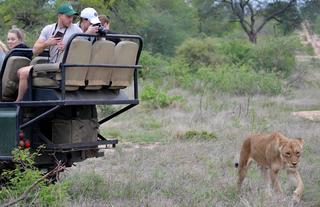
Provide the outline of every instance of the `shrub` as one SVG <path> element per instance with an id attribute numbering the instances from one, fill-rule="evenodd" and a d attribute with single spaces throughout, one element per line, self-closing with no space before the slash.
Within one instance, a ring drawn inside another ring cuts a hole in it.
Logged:
<path id="1" fill-rule="evenodd" d="M 168 106 L 172 104 L 177 101 L 181 101 L 183 97 L 174 95 L 175 96 L 168 96 L 166 92 L 159 89 L 156 89 L 154 85 L 150 84 L 144 87 L 141 93 L 141 100 L 145 101 L 153 107 L 158 108 L 163 108 Z"/>
<path id="2" fill-rule="evenodd" d="M 257 72 L 275 73 L 282 77 L 287 77 L 295 67 L 295 52 L 301 45 L 296 37 L 290 37 L 286 36 L 277 38 L 261 40 L 257 45 L 252 44 L 245 40 L 227 40 L 220 38 L 189 39 L 184 42 L 176 49 L 177 59 L 183 59 L 192 70 L 195 71 L 199 68 L 206 66 L 214 68 L 220 65 L 231 64 L 241 65 L 242 64 L 251 65 L 253 69 Z"/>
<path id="3" fill-rule="evenodd" d="M 275 73 L 282 77 L 287 77 L 295 67 L 295 51 L 299 45 L 298 40 L 294 37 L 283 37 L 279 38 L 267 39 L 261 42 L 252 48 L 250 55 L 250 63 L 256 72 L 260 72 L 261 71 L 269 73 Z"/>
<path id="4" fill-rule="evenodd" d="M 265 74 L 259 74 L 254 71 L 250 66 L 246 65 L 236 66 L 238 65 L 222 65 L 214 69 L 205 67 L 198 70 L 197 76 L 208 83 L 208 87 L 213 88 L 211 89 L 237 95 L 252 94 L 260 93 L 265 94 L 271 94 L 269 95 L 277 94 L 281 92 L 281 83 L 277 76 L 273 73 Z"/>
<path id="5" fill-rule="evenodd" d="M 139 65 L 140 64 L 142 65 L 142 69 L 139 70 L 139 74 L 141 78 L 146 79 L 154 79 L 164 77 L 162 76 L 166 75 L 166 68 L 168 65 L 169 64 L 165 57 L 160 55 L 161 54 L 156 54 L 154 55 L 146 51 L 144 51 L 141 53 Z"/>
<path id="6" fill-rule="evenodd" d="M 248 57 L 250 53 L 250 52 L 254 46 L 253 44 L 246 40 L 239 40 L 235 39 L 237 40 L 222 40 L 221 48 L 221 52 L 228 57 L 233 64 L 240 64 L 245 63 L 248 61 Z"/>
<path id="7" fill-rule="evenodd" d="M 0 200 L 5 202 L 9 200 L 17 199 L 19 197 L 33 184 L 43 176 L 40 170 L 34 166 L 34 159 L 39 155 L 39 151 L 32 153 L 27 149 L 16 149 L 12 152 L 15 164 L 15 168 L 11 170 L 5 170 L 1 175 L 2 179 L 7 180 L 6 186 L 3 186 L 0 191 Z M 48 179 L 44 179 L 36 185 L 36 187 L 32 190 L 30 192 L 27 198 L 19 203 L 23 206 L 35 205 L 36 206 L 63 206 L 65 201 L 69 199 L 67 192 L 67 185 L 63 183 L 59 183 L 53 184 Z"/>
<path id="8" fill-rule="evenodd" d="M 168 68 L 169 77 L 175 82 L 173 83 L 175 86 L 190 87 L 194 84 L 194 79 L 193 74 L 194 72 L 190 67 L 186 60 L 182 58 L 174 58 L 171 62 L 170 66 Z"/>
<path id="9" fill-rule="evenodd" d="M 184 59 L 189 66 L 193 68 L 196 68 L 202 66 L 212 66 L 221 64 L 229 62 L 227 56 L 221 52 L 221 41 L 218 39 L 211 38 L 207 37 L 209 38 L 200 39 L 192 38 L 188 39 L 185 41 L 177 48 L 176 53 L 178 58 L 180 58 Z"/>
<path id="10" fill-rule="evenodd" d="M 97 110 L 99 117 L 99 118 L 103 118 L 112 114 L 118 110 L 115 109 L 117 108 L 111 105 L 97 105 L 96 108 L 97 106 Z"/>
<path id="11" fill-rule="evenodd" d="M 191 130 L 186 132 L 182 135 L 178 135 L 178 138 L 180 139 L 193 140 L 191 139 L 204 140 L 216 140 L 217 138 L 217 137 L 214 133 L 205 131 L 201 131 Z"/>
<path id="12" fill-rule="evenodd" d="M 314 49 L 311 44 L 312 43 L 308 43 L 308 44 L 304 46 L 304 50 L 308 55 L 313 56 L 315 55 L 315 53 Z"/>
<path id="13" fill-rule="evenodd" d="M 313 30 L 316 32 L 314 33 L 320 34 L 320 16 L 318 16 L 315 20 L 313 26 L 312 24 Z"/>

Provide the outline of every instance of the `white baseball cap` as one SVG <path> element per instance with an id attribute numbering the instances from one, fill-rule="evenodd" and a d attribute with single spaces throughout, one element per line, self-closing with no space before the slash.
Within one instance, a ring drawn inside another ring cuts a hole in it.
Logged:
<path id="1" fill-rule="evenodd" d="M 86 8 L 82 10 L 80 16 L 81 18 L 85 18 L 89 20 L 91 24 L 94 24 L 101 23 L 98 17 L 98 14 L 96 10 L 92 8 Z"/>

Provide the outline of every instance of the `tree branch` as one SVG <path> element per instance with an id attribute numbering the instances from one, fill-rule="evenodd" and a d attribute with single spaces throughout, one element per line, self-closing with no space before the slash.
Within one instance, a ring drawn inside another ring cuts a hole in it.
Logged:
<path id="1" fill-rule="evenodd" d="M 287 4 L 288 5 L 279 10 L 273 13 L 264 19 L 264 20 L 260 26 L 258 27 L 257 32 L 257 33 L 261 31 L 261 30 L 265 25 L 265 24 L 271 20 L 276 16 L 284 12 L 292 6 L 295 1 L 296 3 L 296 0 L 289 0 L 291 1 Z"/>
<path id="2" fill-rule="evenodd" d="M 13 200 L 3 205 L 3 207 L 8 207 L 17 204 L 17 203 L 26 199 L 31 191 L 41 182 L 53 175 L 63 171 L 65 168 L 65 166 L 59 161 L 54 169 L 49 172 L 42 177 L 37 180 L 25 191 L 24 192 L 21 196 L 16 199 Z"/>
<path id="3" fill-rule="evenodd" d="M 247 34 L 251 33 L 250 32 L 248 27 L 250 27 L 250 25 L 245 19 L 244 10 L 242 10 L 242 16 L 237 9 L 236 7 L 235 9 L 235 4 L 233 0 L 228 1 L 226 0 L 222 1 L 229 4 L 230 4 L 231 8 L 233 12 L 239 19 L 241 27 L 242 27 Z M 241 5 L 240 6 L 241 8 Z"/>

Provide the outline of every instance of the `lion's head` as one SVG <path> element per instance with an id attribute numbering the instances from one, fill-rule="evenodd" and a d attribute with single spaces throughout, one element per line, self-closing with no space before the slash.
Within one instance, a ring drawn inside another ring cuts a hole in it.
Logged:
<path id="1" fill-rule="evenodd" d="M 296 168 L 299 162 L 300 156 L 301 156 L 303 147 L 304 141 L 302 138 L 296 138 L 292 139 L 288 139 L 282 140 L 280 142 L 280 148 L 279 148 L 281 156 L 284 162 L 286 162 L 287 166 L 290 168 Z"/>

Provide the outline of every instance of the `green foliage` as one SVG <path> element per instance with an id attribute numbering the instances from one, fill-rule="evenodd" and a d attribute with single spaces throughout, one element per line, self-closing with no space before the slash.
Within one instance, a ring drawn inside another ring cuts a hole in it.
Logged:
<path id="1" fill-rule="evenodd" d="M 317 19 L 318 15 L 319 17 L 320 2 L 317 0 L 305 0 L 303 6 L 301 7 L 301 11 L 303 18 L 308 20 L 312 22 Z"/>
<path id="2" fill-rule="evenodd" d="M 320 34 L 320 16 L 317 16 L 314 21 L 313 26 L 314 31 L 318 34 Z"/>
<path id="3" fill-rule="evenodd" d="M 194 39 L 188 39 L 182 45 L 177 48 L 177 56 L 172 62 L 169 68 L 169 72 L 178 84 L 184 87 L 189 87 L 200 90 L 213 89 L 233 94 L 253 94 L 257 93 L 270 94 L 279 94 L 281 91 L 281 84 L 280 77 L 287 77 L 295 67 L 295 51 L 301 46 L 295 37 L 279 37 L 281 38 L 266 39 L 255 45 L 243 40 L 228 40 L 216 38 L 206 38 L 202 40 Z"/>
<path id="4" fill-rule="evenodd" d="M 248 56 L 254 45 L 250 43 L 246 40 L 240 40 L 234 39 L 236 40 L 219 40 L 222 42 L 220 48 L 222 53 L 226 56 L 227 56 L 230 61 L 234 64 L 240 64 L 244 63 L 248 61 Z"/>
<path id="5" fill-rule="evenodd" d="M 300 12 L 297 5 L 296 4 L 293 6 L 289 7 L 286 11 L 276 15 L 274 19 L 278 20 L 277 21 L 277 26 L 282 30 L 283 34 L 288 34 L 292 32 L 299 27 L 302 21 L 301 13 Z M 277 1 L 275 2 L 271 2 L 267 7 L 264 12 L 268 13 L 266 14 L 271 14 L 275 13 L 283 8 L 287 6 L 288 2 Z"/>
<path id="6" fill-rule="evenodd" d="M 5 202 L 9 200 L 15 199 L 22 195 L 29 187 L 43 176 L 40 170 L 34 166 L 34 159 L 39 155 L 39 151 L 33 153 L 28 149 L 15 149 L 12 153 L 15 164 L 15 168 L 12 170 L 5 170 L 1 175 L 2 178 L 8 181 L 7 185 L 1 188 L 0 193 L 0 200 Z M 26 206 L 30 204 L 38 205 L 43 206 L 63 206 L 63 203 L 68 199 L 67 190 L 67 185 L 62 183 L 58 183 L 54 184 L 50 183 L 50 181 L 46 179 L 40 182 L 39 182 L 35 189 L 31 191 L 29 195 L 24 201 L 20 202 L 21 206 Z"/>
<path id="7" fill-rule="evenodd" d="M 97 109 L 99 116 L 104 117 L 108 116 L 115 112 L 116 112 L 116 108 L 114 106 L 110 105 L 97 105 Z"/>
<path id="8" fill-rule="evenodd" d="M 7 26 L 7 28 L 12 25 L 16 25 L 21 28 L 26 29 L 34 28 L 35 26 L 45 24 L 45 20 L 49 18 L 48 13 L 49 15 L 52 8 L 48 1 L 44 0 L 34 0 L 30 1 L 16 0 L 6 0 L 0 2 L 0 14 L 3 18 L 2 19 L 1 26 Z"/>
<path id="9" fill-rule="evenodd" d="M 251 44 L 247 41 L 239 40 L 227 40 L 216 38 L 206 38 L 202 40 L 194 39 L 187 39 L 182 45 L 177 48 L 177 57 L 184 59 L 187 64 L 192 68 L 198 68 L 202 66 L 208 66 L 213 67 L 224 64 L 244 64 L 251 65 L 256 71 L 273 72 L 285 77 L 289 75 L 291 71 L 295 66 L 295 55 L 294 53 L 297 48 L 301 46 L 295 37 L 282 37 L 278 38 L 267 39 L 256 45 Z"/>
<path id="10" fill-rule="evenodd" d="M 181 134 L 178 138 L 189 140 L 195 140 L 193 139 L 202 140 L 216 140 L 217 138 L 216 134 L 215 134 L 211 132 L 206 131 L 202 131 L 190 130 L 191 131 L 187 131 L 184 135 L 181 136 Z"/>
<path id="11" fill-rule="evenodd" d="M 239 23 L 234 21 L 229 21 L 232 17 L 232 12 L 230 8 L 225 6 L 224 4 L 220 4 L 216 1 L 214 5 L 213 4 L 212 0 L 192 0 L 191 2 L 192 6 L 196 9 L 196 14 L 198 18 L 199 22 L 198 25 L 198 29 L 199 33 L 203 33 L 207 35 L 212 35 L 216 36 L 221 37 L 229 33 L 234 31 L 234 29 L 240 28 L 240 24 Z"/>
<path id="12" fill-rule="evenodd" d="M 304 50 L 308 55 L 313 56 L 315 55 L 315 52 L 313 46 L 312 47 L 311 43 L 308 43 L 308 44 L 304 46 Z"/>
<path id="13" fill-rule="evenodd" d="M 169 106 L 175 102 L 183 101 L 181 96 L 173 95 L 174 96 L 166 95 L 168 94 L 164 91 L 156 88 L 154 85 L 150 84 L 145 86 L 144 87 L 141 93 L 141 99 L 142 101 L 146 101 L 150 106 L 157 108 L 161 108 Z"/>
<path id="14" fill-rule="evenodd" d="M 150 6 L 149 10 L 143 12 L 148 14 L 148 22 L 141 29 L 139 33 L 143 34 L 146 39 L 146 48 L 154 53 L 159 53 L 167 55 L 174 55 L 175 47 L 181 44 L 181 43 L 185 38 L 190 37 L 196 34 L 197 26 L 198 22 L 196 21 L 195 14 L 193 8 L 188 6 L 183 0 L 178 0 L 174 1 L 170 0 L 150 0 Z"/>
<path id="15" fill-rule="evenodd" d="M 139 77 L 143 78 L 144 79 L 154 79 L 161 78 L 167 74 L 166 68 L 169 64 L 165 57 L 160 54 L 156 54 L 152 55 L 150 52 L 144 51 L 143 51 L 140 57 L 140 60 L 139 65 L 140 63 L 143 67 L 143 68 L 139 70 Z"/>
<path id="16" fill-rule="evenodd" d="M 250 66 L 246 65 L 222 65 L 214 69 L 209 68 L 205 67 L 200 69 L 197 73 L 200 78 L 208 83 L 208 87 L 213 90 L 215 90 L 237 95 L 254 94 L 260 93 L 263 94 L 271 94 L 269 95 L 278 94 L 281 92 L 281 83 L 275 74 L 271 73 L 267 74 L 259 74 L 254 71 Z"/>
<path id="17" fill-rule="evenodd" d="M 250 56 L 250 61 L 253 67 L 257 71 L 263 71 L 269 73 L 275 73 L 284 77 L 287 77 L 295 67 L 295 50 L 300 46 L 298 40 L 294 37 L 283 37 L 279 38 L 269 38 L 264 41 L 262 41 L 254 47 L 252 48 Z"/>
<path id="18" fill-rule="evenodd" d="M 185 59 L 181 58 L 174 58 L 171 62 L 170 66 L 168 68 L 169 78 L 170 76 L 173 81 L 175 86 L 190 87 L 193 85 L 193 80 L 194 82 L 193 75 L 194 71 L 190 68 L 188 63 Z"/>
<path id="19" fill-rule="evenodd" d="M 185 41 L 177 48 L 176 53 L 178 58 L 181 58 L 185 60 L 187 64 L 191 67 L 196 68 L 200 66 L 204 66 L 213 65 L 211 66 L 222 64 L 228 62 L 226 55 L 221 52 L 221 42 L 217 39 L 207 37 L 207 38 L 200 39 L 196 38 L 188 39 Z"/>

